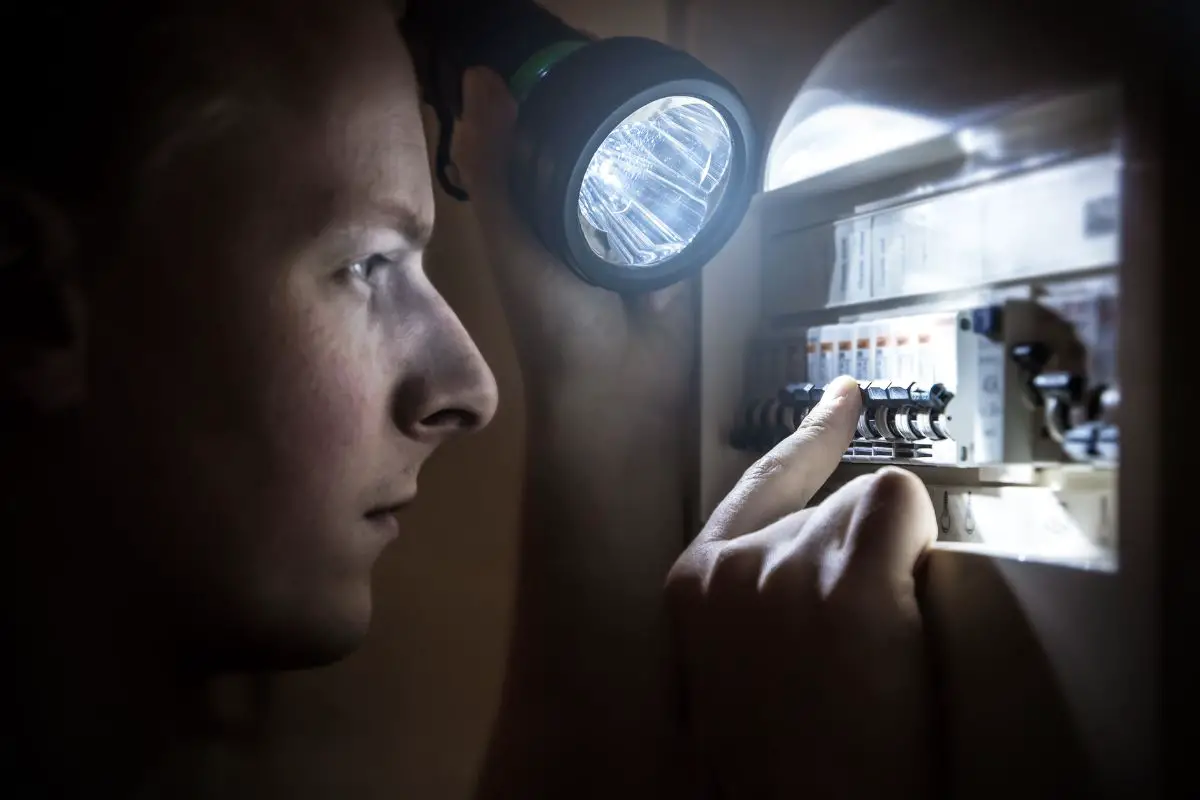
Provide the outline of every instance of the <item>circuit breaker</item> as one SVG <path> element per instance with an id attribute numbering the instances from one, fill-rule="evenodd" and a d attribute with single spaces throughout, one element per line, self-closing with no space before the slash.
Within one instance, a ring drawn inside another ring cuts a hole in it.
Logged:
<path id="1" fill-rule="evenodd" d="M 847 374 L 860 380 L 862 408 L 857 438 L 845 455 L 848 460 L 912 461 L 930 465 L 981 466 L 1066 460 L 1117 463 L 1119 432 L 1111 413 L 1117 397 L 1110 368 L 1092 363 L 1104 348 L 1096 341 L 1082 343 L 1075 323 L 1050 307 L 1031 301 L 1013 300 L 953 312 L 893 318 L 875 322 L 810 329 L 804 339 L 760 343 L 750 362 L 754 371 L 747 381 L 758 394 L 749 396 L 729 441 L 733 447 L 764 452 L 794 431 L 806 412 L 819 401 L 824 384 L 836 377 Z M 1075 304 L 1110 322 L 1112 296 L 1096 295 Z M 805 369 L 789 371 L 799 352 L 806 352 Z"/>

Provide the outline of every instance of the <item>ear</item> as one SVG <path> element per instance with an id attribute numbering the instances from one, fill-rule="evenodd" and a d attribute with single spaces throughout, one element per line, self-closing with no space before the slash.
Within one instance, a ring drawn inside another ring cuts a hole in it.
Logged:
<path id="1" fill-rule="evenodd" d="M 76 236 L 70 217 L 45 199 L 0 185 L 0 392 L 16 392 L 19 404 L 50 413 L 76 405 L 83 400 L 85 382 L 85 303 L 78 271 Z"/>

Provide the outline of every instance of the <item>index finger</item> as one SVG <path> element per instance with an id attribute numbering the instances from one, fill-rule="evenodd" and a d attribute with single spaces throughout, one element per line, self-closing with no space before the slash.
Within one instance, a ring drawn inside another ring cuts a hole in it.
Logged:
<path id="1" fill-rule="evenodd" d="M 861 404 L 859 384 L 852 378 L 842 376 L 827 386 L 820 402 L 804 418 L 794 433 L 763 456 L 749 469 L 713 514 L 699 538 L 706 541 L 726 541 L 760 529 L 787 515 L 804 508 L 836 468 L 855 434 Z"/>

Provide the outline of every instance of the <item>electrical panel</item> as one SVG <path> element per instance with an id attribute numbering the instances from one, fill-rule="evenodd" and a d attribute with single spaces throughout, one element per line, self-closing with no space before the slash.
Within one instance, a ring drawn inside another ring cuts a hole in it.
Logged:
<path id="1" fill-rule="evenodd" d="M 1120 387 L 1116 356 L 1121 234 L 1122 171 L 1116 89 L 1103 88 L 1011 106 L 972 126 L 830 171 L 758 198 L 754 233 L 760 269 L 752 317 L 742 327 L 742 380 L 736 409 L 722 425 L 723 444 L 752 459 L 792 433 L 832 379 L 846 374 L 859 380 L 863 405 L 858 431 L 829 490 L 860 472 L 890 463 L 910 468 L 926 482 L 941 519 L 941 546 L 983 549 L 996 554 L 1101 569 L 1115 569 Z"/>

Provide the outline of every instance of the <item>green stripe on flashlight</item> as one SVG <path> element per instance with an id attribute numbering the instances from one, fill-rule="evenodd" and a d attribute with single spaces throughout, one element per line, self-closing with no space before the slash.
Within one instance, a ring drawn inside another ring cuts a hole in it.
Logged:
<path id="1" fill-rule="evenodd" d="M 588 41 L 569 40 L 557 42 L 538 51 L 517 69 L 509 81 L 509 88 L 518 103 L 522 102 L 535 85 L 547 74 L 551 67 L 573 52 L 587 45 Z"/>

